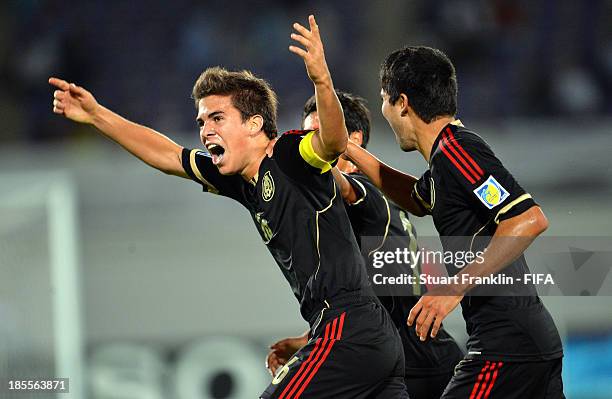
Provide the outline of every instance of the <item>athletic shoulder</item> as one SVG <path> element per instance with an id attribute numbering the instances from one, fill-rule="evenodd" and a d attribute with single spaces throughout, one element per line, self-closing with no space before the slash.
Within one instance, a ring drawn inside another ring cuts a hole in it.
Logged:
<path id="1" fill-rule="evenodd" d="M 316 130 L 289 130 L 279 136 L 275 144 L 272 157 L 276 160 L 283 171 L 290 176 L 299 180 L 307 178 L 325 175 L 326 180 L 330 178 L 329 173 L 336 162 L 329 162 L 322 159 L 314 150 L 312 143 L 312 138 L 316 134 Z"/>

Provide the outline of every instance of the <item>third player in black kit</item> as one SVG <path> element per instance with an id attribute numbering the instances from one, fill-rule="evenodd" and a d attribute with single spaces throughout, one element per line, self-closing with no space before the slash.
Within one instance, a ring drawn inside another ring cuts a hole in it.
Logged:
<path id="1" fill-rule="evenodd" d="M 491 276 L 501 271 L 508 275 L 523 275 L 529 272 L 523 253 L 536 236 L 547 228 L 547 220 L 531 196 L 517 182 L 482 138 L 467 129 L 455 118 L 457 85 L 454 68 L 446 56 L 438 50 L 425 47 L 408 47 L 389 54 L 381 69 L 383 114 L 393 129 L 400 146 L 404 151 L 418 150 L 429 163 L 429 169 L 418 179 L 387 166 L 358 146 L 350 144 L 347 154 L 385 193 L 415 215 L 431 214 L 444 248 L 450 252 L 486 250 L 481 258 L 460 269 L 451 263 L 446 265 L 449 275 L 458 277 L 458 283 L 434 288 L 420 299 L 411 311 L 408 323 L 415 324 L 421 339 L 436 336 L 442 321 L 460 302 L 469 336 L 467 356 L 460 363 L 442 398 L 563 398 L 561 370 L 563 352 L 558 332 L 550 315 L 542 303 L 533 285 L 519 283 L 495 293 L 475 284 L 470 278 Z"/>

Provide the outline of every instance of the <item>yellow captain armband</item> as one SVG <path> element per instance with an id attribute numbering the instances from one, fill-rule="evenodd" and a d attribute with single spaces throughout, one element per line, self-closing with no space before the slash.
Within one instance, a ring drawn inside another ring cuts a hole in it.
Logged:
<path id="1" fill-rule="evenodd" d="M 310 165 L 316 168 L 321 170 L 320 174 L 322 174 L 331 170 L 332 166 L 331 162 L 328 162 L 322 159 L 314 150 L 312 144 L 312 139 L 316 131 L 311 131 L 303 137 L 299 145 L 299 152 L 302 158 Z"/>

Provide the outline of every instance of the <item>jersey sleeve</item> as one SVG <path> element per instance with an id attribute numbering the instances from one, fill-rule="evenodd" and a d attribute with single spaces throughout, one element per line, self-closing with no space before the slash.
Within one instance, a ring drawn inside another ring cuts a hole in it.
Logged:
<path id="1" fill-rule="evenodd" d="M 183 168 L 189 177 L 194 181 L 202 185 L 203 191 L 232 198 L 240 201 L 242 189 L 244 182 L 242 178 L 238 175 L 234 175 L 226 176 L 221 174 L 218 169 L 212 162 L 211 156 L 201 150 L 184 148 L 182 151 L 182 164 Z"/>
<path id="2" fill-rule="evenodd" d="M 416 204 L 427 214 L 431 214 L 431 211 L 433 204 L 431 192 L 431 173 L 428 169 L 415 183 L 411 195 Z"/>
<path id="3" fill-rule="evenodd" d="M 366 179 L 351 175 L 343 174 L 354 189 L 357 195 L 357 200 L 351 204 L 347 204 L 347 211 L 351 214 L 358 215 L 360 219 L 372 221 L 380 220 L 384 219 L 384 223 L 387 223 L 389 211 L 389 207 L 388 202 L 377 188 Z"/>
<path id="4" fill-rule="evenodd" d="M 457 186 L 461 193 L 461 197 L 467 197 L 470 204 L 477 207 L 478 211 L 497 223 L 501 221 L 521 214 L 536 204 L 531 195 L 524 190 L 496 156 L 488 145 L 479 137 L 475 135 L 466 135 L 460 139 L 456 138 L 451 129 L 447 128 L 443 133 L 439 146 L 441 153 L 437 155 L 440 159 L 436 164 L 444 175 L 449 177 L 449 183 Z"/>
<path id="5" fill-rule="evenodd" d="M 322 182 L 327 185 L 328 181 L 332 179 L 331 170 L 336 161 L 328 162 L 322 159 L 315 153 L 312 145 L 312 141 L 315 131 L 305 131 L 295 130 L 284 133 L 278 140 L 274 147 L 273 156 L 284 173 L 291 178 L 297 181 L 310 185 L 317 184 Z"/>

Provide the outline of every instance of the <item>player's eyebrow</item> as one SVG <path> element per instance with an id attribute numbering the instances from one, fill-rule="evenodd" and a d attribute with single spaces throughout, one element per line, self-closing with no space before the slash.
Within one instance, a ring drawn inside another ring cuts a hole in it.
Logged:
<path id="1" fill-rule="evenodd" d="M 204 123 L 204 119 L 209 119 L 213 118 L 218 115 L 224 114 L 224 111 L 218 110 L 219 111 L 215 111 L 209 114 L 204 118 L 202 116 L 198 115 L 197 119 L 196 117 L 196 122 L 198 126 L 202 126 Z"/>
<path id="2" fill-rule="evenodd" d="M 208 119 L 214 118 L 214 117 L 219 115 L 224 114 L 224 111 L 218 110 L 220 111 L 215 111 L 211 113 L 207 116 L 207 120 Z"/>

